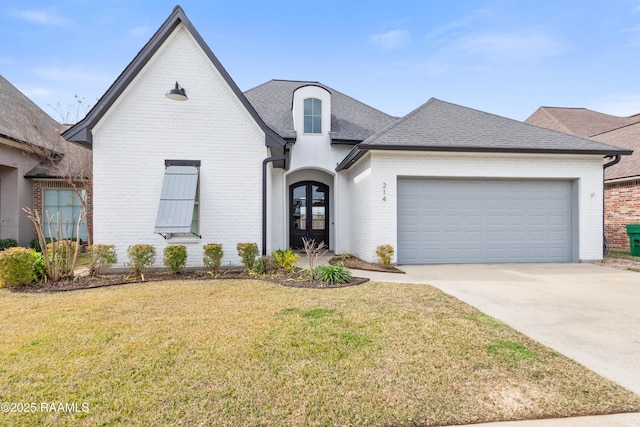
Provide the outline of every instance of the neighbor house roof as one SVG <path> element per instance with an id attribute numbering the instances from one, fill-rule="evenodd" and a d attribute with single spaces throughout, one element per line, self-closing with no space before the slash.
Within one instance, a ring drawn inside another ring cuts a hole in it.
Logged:
<path id="1" fill-rule="evenodd" d="M 59 136 L 61 125 L 48 115 L 1 75 L 0 78 L 0 138 L 7 144 L 26 150 L 30 144 L 48 149 L 56 153 L 61 154 L 59 147 L 62 138 Z"/>
<path id="2" fill-rule="evenodd" d="M 321 83 L 310 81 L 272 80 L 244 92 L 247 98 L 268 126 L 285 139 L 295 139 L 296 135 L 293 124 L 292 104 L 294 92 L 300 87 L 312 85 L 322 87 L 331 94 L 331 138 L 333 143 L 347 143 L 354 144 L 362 141 L 397 119 L 365 104 Z"/>
<path id="3" fill-rule="evenodd" d="M 176 5 L 172 13 L 135 57 L 128 65 L 91 110 L 84 119 L 70 129 L 64 132 L 63 136 L 68 140 L 90 146 L 92 142 L 92 129 L 167 39 L 179 25 L 183 24 L 221 75 L 248 112 L 265 133 L 265 145 L 272 148 L 272 152 L 283 152 L 286 143 L 281 137 L 268 127 L 257 113 L 189 20 L 181 7 Z"/>
<path id="4" fill-rule="evenodd" d="M 542 106 L 531 115 L 525 122 L 531 124 L 583 137 L 591 137 L 600 133 L 631 124 L 640 122 L 640 114 L 632 116 L 626 117 L 613 116 L 584 108 L 567 108 Z"/>
<path id="5" fill-rule="evenodd" d="M 337 169 L 346 169 L 367 151 L 372 149 L 387 150 L 431 151 L 525 153 L 580 154 L 614 155 L 621 154 L 631 154 L 629 150 L 532 125 L 432 98 L 417 109 L 373 135 L 354 148 Z"/>
<path id="6" fill-rule="evenodd" d="M 561 131 L 574 135 L 586 137 L 593 140 L 632 150 L 634 153 L 628 156 L 624 156 L 619 163 L 605 169 L 605 181 L 632 178 L 640 176 L 640 114 L 624 117 L 614 116 L 582 108 L 541 107 L 525 121 L 528 123 Z"/>

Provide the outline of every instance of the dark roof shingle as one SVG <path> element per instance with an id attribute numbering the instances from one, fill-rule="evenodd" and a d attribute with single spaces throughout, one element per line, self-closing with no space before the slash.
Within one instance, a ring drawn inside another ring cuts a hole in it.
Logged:
<path id="1" fill-rule="evenodd" d="M 428 102 L 360 144 L 360 148 L 370 148 L 383 146 L 403 148 L 410 147 L 450 149 L 459 149 L 463 151 L 513 151 L 536 152 L 566 152 L 608 154 L 623 153 L 627 150 L 586 139 L 539 127 L 496 115 L 431 98 Z"/>
<path id="2" fill-rule="evenodd" d="M 350 141 L 354 143 L 362 141 L 397 119 L 373 108 L 342 93 L 318 82 L 283 80 L 271 80 L 243 93 L 267 125 L 282 137 L 290 139 L 295 138 L 296 134 L 293 128 L 292 104 L 294 91 L 301 87 L 311 85 L 322 87 L 331 93 L 331 136 L 333 141 Z"/>

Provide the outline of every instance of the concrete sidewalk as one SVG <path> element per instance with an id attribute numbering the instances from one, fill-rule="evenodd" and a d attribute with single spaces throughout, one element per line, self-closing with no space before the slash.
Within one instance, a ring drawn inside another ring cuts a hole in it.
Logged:
<path id="1" fill-rule="evenodd" d="M 383 273 L 353 270 L 354 276 L 367 277 L 376 281 L 430 284 L 496 318 L 517 330 L 567 356 L 599 374 L 640 395 L 640 273 L 621 270 L 585 263 L 566 264 L 429 265 L 419 266 L 399 266 L 406 274 Z M 514 427 L 582 426 L 617 427 L 640 426 L 640 413 L 602 416 L 480 424 L 473 426 Z"/>

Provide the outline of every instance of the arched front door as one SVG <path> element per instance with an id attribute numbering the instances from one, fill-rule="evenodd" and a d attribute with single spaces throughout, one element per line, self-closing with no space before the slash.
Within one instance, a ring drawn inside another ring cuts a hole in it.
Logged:
<path id="1" fill-rule="evenodd" d="M 289 187 L 290 225 L 290 246 L 295 249 L 304 248 L 302 238 L 313 239 L 318 243 L 323 242 L 328 246 L 329 244 L 329 187 L 321 183 L 313 181 L 305 181 L 294 184 Z"/>

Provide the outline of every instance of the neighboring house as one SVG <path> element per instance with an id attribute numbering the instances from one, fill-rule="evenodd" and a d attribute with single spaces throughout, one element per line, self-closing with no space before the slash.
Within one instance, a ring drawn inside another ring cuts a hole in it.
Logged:
<path id="1" fill-rule="evenodd" d="M 207 243 L 223 243 L 225 264 L 238 264 L 237 242 L 256 242 L 266 253 L 288 247 L 300 247 L 303 236 L 325 242 L 334 253 L 350 253 L 368 261 L 377 260 L 375 249 L 382 243 L 396 247 L 395 263 L 573 262 L 602 259 L 602 169 L 604 156 L 625 154 L 629 151 L 433 99 L 401 119 L 389 116 L 318 82 L 272 80 L 243 94 L 178 6 L 82 121 L 64 133 L 65 138 L 92 148 L 94 171 L 94 242 L 116 244 L 120 266 L 125 266 L 127 246 L 138 243 L 154 244 L 159 255 L 155 265 L 162 265 L 162 249 L 171 244 L 184 244 L 188 249 L 190 266 L 202 266 L 202 246 Z"/>
<path id="2" fill-rule="evenodd" d="M 90 175 L 90 156 L 88 150 L 66 141 L 60 136 L 62 126 L 50 117 L 3 77 L 0 75 L 0 239 L 12 238 L 16 240 L 20 246 L 29 246 L 35 235 L 33 225 L 22 209 L 31 208 L 43 217 L 49 212 L 55 219 L 57 210 L 62 212 L 63 230 L 69 230 L 68 236 L 75 237 L 74 228 L 68 226 L 78 215 L 81 208 L 74 191 L 68 183 L 57 174 L 62 171 L 74 173 L 78 172 L 80 177 Z M 58 225 L 54 218 L 51 232 L 55 237 Z M 85 241 L 87 237 L 86 227 L 82 226 L 81 237 Z"/>
<path id="3" fill-rule="evenodd" d="M 640 223 L 640 114 L 627 117 L 612 116 L 583 108 L 571 108 L 539 107 L 525 122 L 624 148 L 633 151 L 632 155 L 622 157 L 618 163 L 612 163 L 610 167 L 605 168 L 604 181 L 605 195 L 604 210 L 605 234 L 612 249 L 629 250 L 629 238 L 626 232 L 626 225 L 632 223 Z"/>

